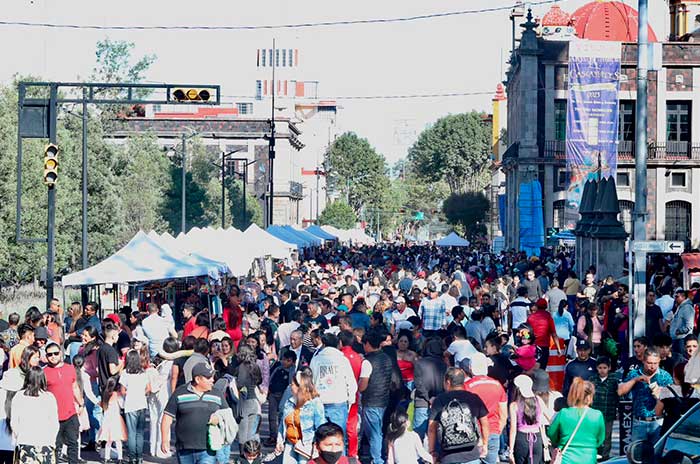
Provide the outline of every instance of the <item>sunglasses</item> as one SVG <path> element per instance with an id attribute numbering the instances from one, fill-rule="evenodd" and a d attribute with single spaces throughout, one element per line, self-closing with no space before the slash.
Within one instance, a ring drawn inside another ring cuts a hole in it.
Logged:
<path id="1" fill-rule="evenodd" d="M 60 355 L 60 351 L 56 351 L 54 352 L 47 352 L 46 355 L 49 356 L 58 356 Z"/>

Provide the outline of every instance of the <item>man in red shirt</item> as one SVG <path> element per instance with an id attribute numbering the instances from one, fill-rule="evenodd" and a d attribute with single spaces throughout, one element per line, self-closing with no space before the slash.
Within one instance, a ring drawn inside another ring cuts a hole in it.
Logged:
<path id="1" fill-rule="evenodd" d="M 47 382 L 47 390 L 55 396 L 58 407 L 59 430 L 56 439 L 56 450 L 59 455 L 64 443 L 67 447 L 67 457 L 69 463 L 77 463 L 79 447 L 79 428 L 78 411 L 76 411 L 76 403 L 80 411 L 85 407 L 84 400 L 76 381 L 76 372 L 73 366 L 64 363 L 63 353 L 59 345 L 51 340 L 46 347 L 46 355 L 48 364 L 44 370 Z"/>
<path id="2" fill-rule="evenodd" d="M 349 361 L 356 381 L 359 382 L 359 379 L 363 357 L 352 348 L 354 337 L 353 333 L 349 331 L 341 331 L 338 336 L 340 343 L 340 350 Z M 359 445 L 358 438 L 358 418 L 359 390 L 356 400 L 351 406 L 349 410 L 347 425 L 348 456 L 358 458 L 358 449 Z"/>
<path id="3" fill-rule="evenodd" d="M 559 339 L 557 335 L 554 321 L 548 309 L 548 303 L 545 299 L 541 298 L 535 304 L 537 309 L 528 316 L 527 323 L 530 325 L 535 336 L 535 345 L 540 348 L 539 368 L 545 370 L 548 362 L 549 355 L 550 339 L 553 339 L 559 355 L 562 355 Z"/>
<path id="4" fill-rule="evenodd" d="M 464 359 L 462 364 L 471 374 L 471 378 L 464 383 L 465 390 L 477 395 L 484 403 L 488 411 L 487 418 L 489 425 L 488 451 L 484 461 L 489 464 L 497 464 L 501 433 L 505 426 L 507 419 L 507 396 L 504 389 L 499 381 L 487 376 L 488 367 L 493 364 L 491 360 L 481 353 L 477 353 L 469 358 Z"/>
<path id="5" fill-rule="evenodd" d="M 183 305 L 182 314 L 184 322 L 183 329 L 183 333 L 182 338 L 189 336 L 196 327 L 195 307 L 191 304 L 187 303 L 188 304 Z"/>

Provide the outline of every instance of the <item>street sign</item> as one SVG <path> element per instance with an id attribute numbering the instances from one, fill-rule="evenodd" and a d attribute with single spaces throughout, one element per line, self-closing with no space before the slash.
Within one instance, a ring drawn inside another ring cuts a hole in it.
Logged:
<path id="1" fill-rule="evenodd" d="M 632 248 L 635 253 L 669 253 L 680 254 L 684 252 L 685 247 L 684 242 L 680 241 L 632 241 Z"/>

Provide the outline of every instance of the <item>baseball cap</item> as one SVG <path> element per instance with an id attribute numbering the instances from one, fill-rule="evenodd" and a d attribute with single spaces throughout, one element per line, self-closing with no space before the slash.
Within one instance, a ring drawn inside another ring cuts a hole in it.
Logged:
<path id="1" fill-rule="evenodd" d="M 586 340 L 578 340 L 576 344 L 576 349 L 579 350 L 588 350 L 592 349 L 591 344 Z"/>
<path id="2" fill-rule="evenodd" d="M 192 377 L 193 379 L 198 376 L 206 377 L 209 378 L 214 376 L 214 372 L 212 368 L 206 363 L 201 362 L 195 365 L 192 370 Z"/>
<path id="3" fill-rule="evenodd" d="M 536 307 L 539 309 L 547 309 L 548 307 L 548 301 L 543 298 L 539 298 L 536 303 Z"/>
<path id="4" fill-rule="evenodd" d="M 399 296 L 394 300 L 397 304 L 401 303 L 405 303 L 406 301 L 404 297 L 403 296 Z"/>
<path id="5" fill-rule="evenodd" d="M 436 286 L 433 282 L 429 282 L 427 285 L 427 289 L 431 292 L 436 292 L 437 290 Z"/>
<path id="6" fill-rule="evenodd" d="M 117 314 L 115 313 L 111 313 L 106 316 L 106 318 L 111 320 L 113 322 L 118 326 L 122 325 L 121 324 L 121 320 Z"/>
<path id="7" fill-rule="evenodd" d="M 528 375 L 521 374 L 514 379 L 514 383 L 519 390 L 521 394 L 524 398 L 532 398 L 535 396 L 533 390 L 533 381 Z"/>

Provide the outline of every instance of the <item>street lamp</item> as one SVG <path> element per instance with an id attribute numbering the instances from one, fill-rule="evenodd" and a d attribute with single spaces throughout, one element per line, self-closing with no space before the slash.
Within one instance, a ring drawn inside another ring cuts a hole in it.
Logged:
<path id="1" fill-rule="evenodd" d="M 184 235 L 186 232 L 186 172 L 187 150 L 186 141 L 194 137 L 199 135 L 199 133 L 193 129 L 188 129 L 191 131 L 190 135 L 185 135 L 184 132 L 181 136 L 181 143 L 182 147 L 180 152 L 182 159 L 181 184 L 181 230 Z M 178 150 L 173 148 L 174 153 L 178 153 Z"/>
<path id="2" fill-rule="evenodd" d="M 221 201 L 221 225 L 222 229 L 225 228 L 225 179 L 226 173 L 225 171 L 226 161 L 229 156 L 247 149 L 247 147 L 243 147 L 234 150 L 227 153 L 222 153 L 221 165 L 220 166 L 213 162 L 213 164 L 221 169 L 221 194 L 222 192 Z"/>
<path id="3" fill-rule="evenodd" d="M 244 169 L 243 173 L 237 173 L 243 175 L 243 189 L 242 193 L 243 213 L 243 224 L 247 226 L 247 210 L 246 187 L 248 176 L 248 166 L 254 164 L 257 160 L 250 161 L 246 158 L 231 158 L 230 160 L 235 162 L 240 161 L 244 163 Z"/>

